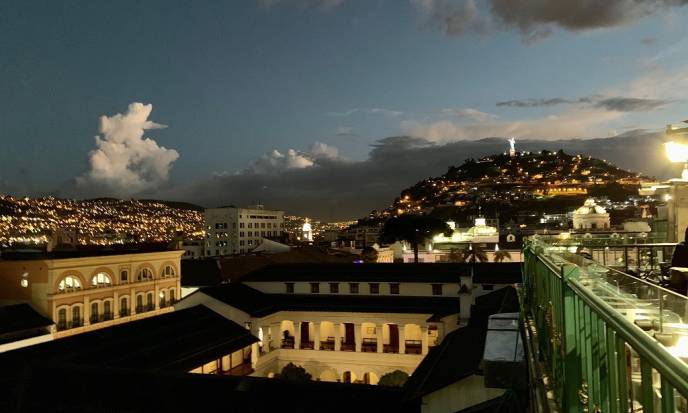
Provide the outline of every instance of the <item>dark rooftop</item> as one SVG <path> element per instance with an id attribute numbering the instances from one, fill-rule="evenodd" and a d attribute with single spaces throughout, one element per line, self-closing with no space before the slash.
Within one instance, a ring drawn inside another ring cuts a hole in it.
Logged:
<path id="1" fill-rule="evenodd" d="M 0 259 L 5 260 L 28 260 L 51 259 L 64 259 L 103 256 L 119 255 L 170 251 L 175 250 L 166 243 L 145 243 L 143 244 L 115 244 L 106 246 L 90 245 L 81 245 L 72 248 L 56 249 L 49 252 L 45 250 L 35 249 L 9 249 L 3 250 L 0 254 Z"/>
<path id="2" fill-rule="evenodd" d="M 132 368 L 158 370 L 187 371 L 258 341 L 247 329 L 223 317 L 204 306 L 200 305 L 187 309 L 168 313 L 76 335 L 0 354 L 0 363 L 7 369 L 17 368 L 27 362 L 40 363 L 50 362 L 100 367 Z"/>
<path id="3" fill-rule="evenodd" d="M 241 280 L 248 274 L 252 272 L 271 265 L 300 264 L 308 263 L 315 264 L 337 263 L 348 264 L 360 259 L 360 256 L 344 252 L 325 249 L 312 246 L 305 246 L 301 247 L 292 247 L 290 251 L 281 253 L 249 255 L 230 257 L 224 257 L 220 259 L 222 272 L 225 279 L 229 279 L 233 282 Z"/>
<path id="4" fill-rule="evenodd" d="M 33 364 L 18 378 L 19 382 L 13 383 L 0 403 L 0 411 L 36 412 L 53 411 L 76 412 L 186 412 L 209 411 L 266 413 L 319 412 L 325 411 L 338 413 L 391 411 L 404 413 L 420 411 L 417 403 L 402 404 L 402 389 L 378 386 L 311 381 L 303 383 L 256 377 L 189 374 L 76 366 Z"/>
<path id="5" fill-rule="evenodd" d="M 208 286 L 220 284 L 223 280 L 223 277 L 219 261 L 215 259 L 195 259 L 191 260 L 185 259 L 181 261 L 181 285 L 187 287 L 193 287 Z"/>
<path id="6" fill-rule="evenodd" d="M 421 362 L 405 386 L 406 397 L 410 399 L 419 398 L 458 381 L 464 378 L 479 372 L 483 354 L 487 327 L 488 317 L 493 314 L 519 311 L 519 305 L 516 290 L 512 287 L 506 287 L 476 298 L 476 304 L 472 307 L 471 316 L 468 326 L 460 328 L 446 335 L 438 347 L 433 348 Z"/>
<path id="7" fill-rule="evenodd" d="M 216 299 L 241 310 L 255 317 L 261 317 L 279 311 L 318 311 L 341 312 L 367 312 L 432 314 L 435 318 L 457 313 L 459 309 L 459 297 L 446 297 L 420 296 L 414 297 L 400 296 L 359 295 L 343 294 L 339 295 L 321 294 L 266 294 L 241 283 L 230 283 L 201 289 L 200 291 Z"/>
<path id="8" fill-rule="evenodd" d="M 10 335 L 16 338 L 16 335 L 21 335 L 21 338 L 27 338 L 32 335 L 26 336 L 22 334 L 31 330 L 48 327 L 52 325 L 53 321 L 41 315 L 28 304 L 23 303 L 19 304 L 0 306 L 0 344 L 2 341 L 2 336 Z"/>
<path id="9" fill-rule="evenodd" d="M 521 281 L 521 268 L 520 263 L 479 263 L 475 264 L 465 263 L 393 263 L 360 264 L 348 263 L 321 263 L 317 264 L 291 264 L 271 265 L 257 270 L 242 278 L 243 282 L 276 281 L 381 281 L 412 282 L 458 282 L 461 275 L 470 275 L 472 265 L 474 269 L 474 282 L 499 283 L 515 283 Z"/>

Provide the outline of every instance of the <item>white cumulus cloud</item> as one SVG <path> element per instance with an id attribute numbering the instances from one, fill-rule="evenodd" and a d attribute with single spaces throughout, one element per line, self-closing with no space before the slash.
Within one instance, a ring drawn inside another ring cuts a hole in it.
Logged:
<path id="1" fill-rule="evenodd" d="M 246 174 L 256 174 L 265 175 L 278 174 L 290 170 L 295 170 L 313 167 L 320 162 L 339 159 L 339 152 L 336 147 L 319 142 L 315 142 L 308 151 L 301 151 L 293 149 L 288 149 L 285 153 L 275 149 L 263 155 L 249 166 L 243 173 Z"/>
<path id="2" fill-rule="evenodd" d="M 154 140 L 144 137 L 145 130 L 165 128 L 165 125 L 158 124 L 148 119 L 152 110 L 152 104 L 131 103 L 126 113 L 100 117 L 99 134 L 95 137 L 96 148 L 89 153 L 89 161 L 90 169 L 83 175 L 77 178 L 77 185 L 82 189 L 119 196 L 127 196 L 156 188 L 161 184 L 167 181 L 172 163 L 180 157 L 177 151 L 160 146 Z"/>

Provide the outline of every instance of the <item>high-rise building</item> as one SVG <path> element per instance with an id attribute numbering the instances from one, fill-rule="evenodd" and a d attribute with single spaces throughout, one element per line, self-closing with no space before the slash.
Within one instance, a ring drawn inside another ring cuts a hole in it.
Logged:
<path id="1" fill-rule="evenodd" d="M 261 205 L 254 205 L 247 208 L 240 208 L 232 206 L 206 209 L 205 214 L 206 237 L 205 256 L 219 256 L 246 253 L 262 243 L 263 238 L 282 239 L 284 231 L 284 211 L 268 210 Z"/>

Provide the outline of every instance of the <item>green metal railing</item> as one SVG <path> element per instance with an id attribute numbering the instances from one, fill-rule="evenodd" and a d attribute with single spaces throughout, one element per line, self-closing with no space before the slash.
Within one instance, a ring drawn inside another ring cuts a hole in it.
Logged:
<path id="1" fill-rule="evenodd" d="M 542 377 L 533 377 L 533 381 L 546 387 L 547 397 L 555 409 L 568 412 L 688 412 L 688 367 L 683 360 L 688 360 L 688 327 L 685 323 L 688 309 L 688 298 L 584 258 L 565 247 L 539 237 L 527 240 L 524 252 L 523 287 L 521 293 L 523 317 L 527 329 L 532 359 L 542 366 Z"/>

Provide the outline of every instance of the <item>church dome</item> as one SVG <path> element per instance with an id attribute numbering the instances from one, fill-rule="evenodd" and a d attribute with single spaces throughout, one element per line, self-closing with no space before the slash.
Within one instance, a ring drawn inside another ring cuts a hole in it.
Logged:
<path id="1" fill-rule="evenodd" d="M 606 214 L 606 210 L 602 207 L 596 204 L 593 198 L 588 198 L 582 207 L 578 208 L 575 212 L 576 215 L 601 214 Z"/>

